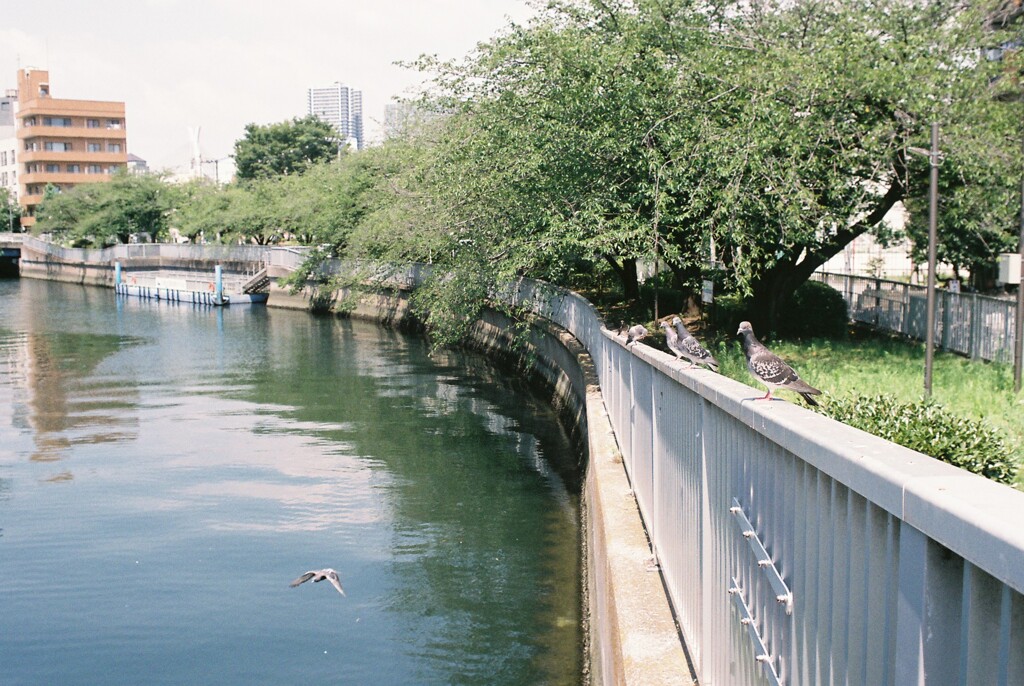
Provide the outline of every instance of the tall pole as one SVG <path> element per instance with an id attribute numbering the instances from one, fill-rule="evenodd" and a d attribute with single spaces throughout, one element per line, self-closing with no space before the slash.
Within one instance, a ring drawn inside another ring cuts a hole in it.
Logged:
<path id="1" fill-rule="evenodd" d="M 932 373 L 934 353 L 935 329 L 935 319 L 937 242 L 938 180 L 939 153 L 938 146 L 939 126 L 937 122 L 933 122 L 931 128 L 931 147 L 929 156 L 930 166 L 928 271 L 927 288 L 926 346 L 925 357 L 924 390 L 926 399 L 931 398 L 932 386 Z"/>
<path id="2" fill-rule="evenodd" d="M 1022 385 L 1022 363 L 1024 356 L 1024 174 L 1022 174 L 1021 187 L 1021 206 L 1019 222 L 1020 230 L 1018 248 L 1020 255 L 1020 279 L 1018 285 L 1015 324 L 1014 367 L 1014 393 L 1020 393 Z M 1022 151 L 1024 151 L 1024 139 L 1022 139 Z"/>

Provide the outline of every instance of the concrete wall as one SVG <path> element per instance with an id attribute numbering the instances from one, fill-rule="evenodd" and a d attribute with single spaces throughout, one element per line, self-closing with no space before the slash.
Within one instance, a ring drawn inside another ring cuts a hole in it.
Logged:
<path id="1" fill-rule="evenodd" d="M 692 684 L 696 682 L 647 537 L 603 399 L 592 359 L 578 340 L 567 331 L 542 318 L 535 319 L 526 341 L 514 341 L 509 320 L 497 312 L 489 311 L 472 331 L 477 345 L 489 351 L 529 361 L 531 371 L 550 389 L 552 403 L 573 431 L 576 438 L 585 442 L 587 458 L 582 500 L 584 530 L 589 677 L 592 684 L 628 684 L 646 686 Z M 394 324 L 417 325 L 409 310 L 407 292 L 396 291 L 359 300 L 346 315 Z M 268 306 L 310 310 L 315 306 L 335 311 L 334 305 L 346 302 L 347 293 L 332 294 L 325 299 L 311 287 L 295 294 L 272 283 Z"/>

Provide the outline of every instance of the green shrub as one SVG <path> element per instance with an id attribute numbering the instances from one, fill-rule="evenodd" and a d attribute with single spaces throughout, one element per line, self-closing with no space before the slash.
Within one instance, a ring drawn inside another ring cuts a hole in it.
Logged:
<path id="1" fill-rule="evenodd" d="M 837 420 L 898 444 L 1001 483 L 1009 484 L 1013 482 L 1017 466 L 1012 460 L 1009 448 L 998 432 L 986 422 L 958 416 L 932 401 L 904 403 L 893 396 L 884 394 L 872 396 L 856 396 L 830 399 L 822 411 Z"/>
<path id="2" fill-rule="evenodd" d="M 793 338 L 821 337 L 831 339 L 840 339 L 845 337 L 849 326 L 849 317 L 846 302 L 841 293 L 827 284 L 816 281 L 807 281 L 796 289 L 795 293 L 788 299 L 779 312 L 779 334 L 784 337 Z"/>

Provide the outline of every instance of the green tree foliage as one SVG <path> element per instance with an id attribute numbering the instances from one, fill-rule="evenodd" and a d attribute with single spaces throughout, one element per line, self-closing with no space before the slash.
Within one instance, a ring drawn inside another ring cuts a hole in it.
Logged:
<path id="1" fill-rule="evenodd" d="M 892 0 L 863 4 L 822 1 L 693 4 L 682 0 L 558 0 L 548 3 L 529 26 L 513 26 L 459 63 L 422 59 L 418 66 L 435 74 L 434 94 L 426 106 L 450 113 L 443 125 L 420 136 L 421 149 L 396 184 L 390 212 L 420 218 L 419 233 L 444 271 L 472 271 L 489 284 L 520 274 L 557 279 L 607 262 L 621 278 L 626 296 L 636 295 L 636 262 L 656 260 L 673 271 L 680 287 L 695 287 L 710 260 L 712 239 L 733 285 L 753 299 L 757 325 L 775 328 L 782 307 L 812 272 L 862 233 L 873 230 L 898 201 L 919 196 L 926 188 L 908 160 L 907 146 L 926 146 L 930 121 L 941 118 L 960 142 L 948 148 L 949 162 L 981 168 L 973 179 L 997 180 L 1002 190 L 1015 183 L 993 170 L 991 152 L 1005 150 L 1005 127 L 990 125 L 995 104 L 989 87 L 995 68 L 978 58 L 978 47 L 995 39 L 982 33 L 981 13 L 967 6 Z M 1020 152 L 1008 151 L 1004 159 L 1020 165 Z M 963 200 L 965 208 L 982 205 L 974 195 Z M 452 292 L 452 303 L 465 302 L 460 292 Z M 435 287 L 455 288 L 451 279 Z"/>
<path id="2" fill-rule="evenodd" d="M 339 156 L 339 140 L 333 126 L 313 115 L 268 125 L 248 124 L 245 128 L 245 135 L 235 143 L 234 156 L 236 167 L 236 175 L 239 180 L 263 179 L 283 175 L 299 173 L 317 162 L 334 159 Z"/>
<path id="3" fill-rule="evenodd" d="M 21 207 L 14 197 L 10 194 L 7 188 L 0 188 L 0 221 L 5 226 L 4 231 L 13 232 L 17 232 L 21 231 L 20 223 L 21 211 Z"/>
<path id="4" fill-rule="evenodd" d="M 128 242 L 130 234 L 147 231 L 156 240 L 166 237 L 171 213 L 178 201 L 178 190 L 156 174 L 135 175 L 122 171 L 114 175 L 110 182 L 81 184 L 68 190 L 44 197 L 36 212 L 37 221 L 33 228 L 34 233 L 51 233 L 59 239 L 73 245 L 95 247 Z"/>

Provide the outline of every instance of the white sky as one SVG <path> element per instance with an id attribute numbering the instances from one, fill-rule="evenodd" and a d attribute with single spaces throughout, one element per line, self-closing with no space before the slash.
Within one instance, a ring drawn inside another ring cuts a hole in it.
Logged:
<path id="1" fill-rule="evenodd" d="M 15 88 L 18 67 L 48 68 L 52 97 L 125 101 L 129 151 L 145 159 L 154 170 L 187 168 L 192 153 L 188 127 L 201 127 L 201 148 L 204 159 L 226 158 L 247 123 L 268 124 L 306 115 L 306 89 L 342 82 L 363 91 L 364 126 L 368 139 L 379 139 L 385 104 L 422 81 L 419 73 L 393 65 L 395 61 L 411 61 L 422 54 L 436 54 L 443 58 L 462 57 L 506 27 L 510 19 L 522 23 L 533 14 L 526 0 L 3 0 L 0 4 L 0 89 Z"/>

